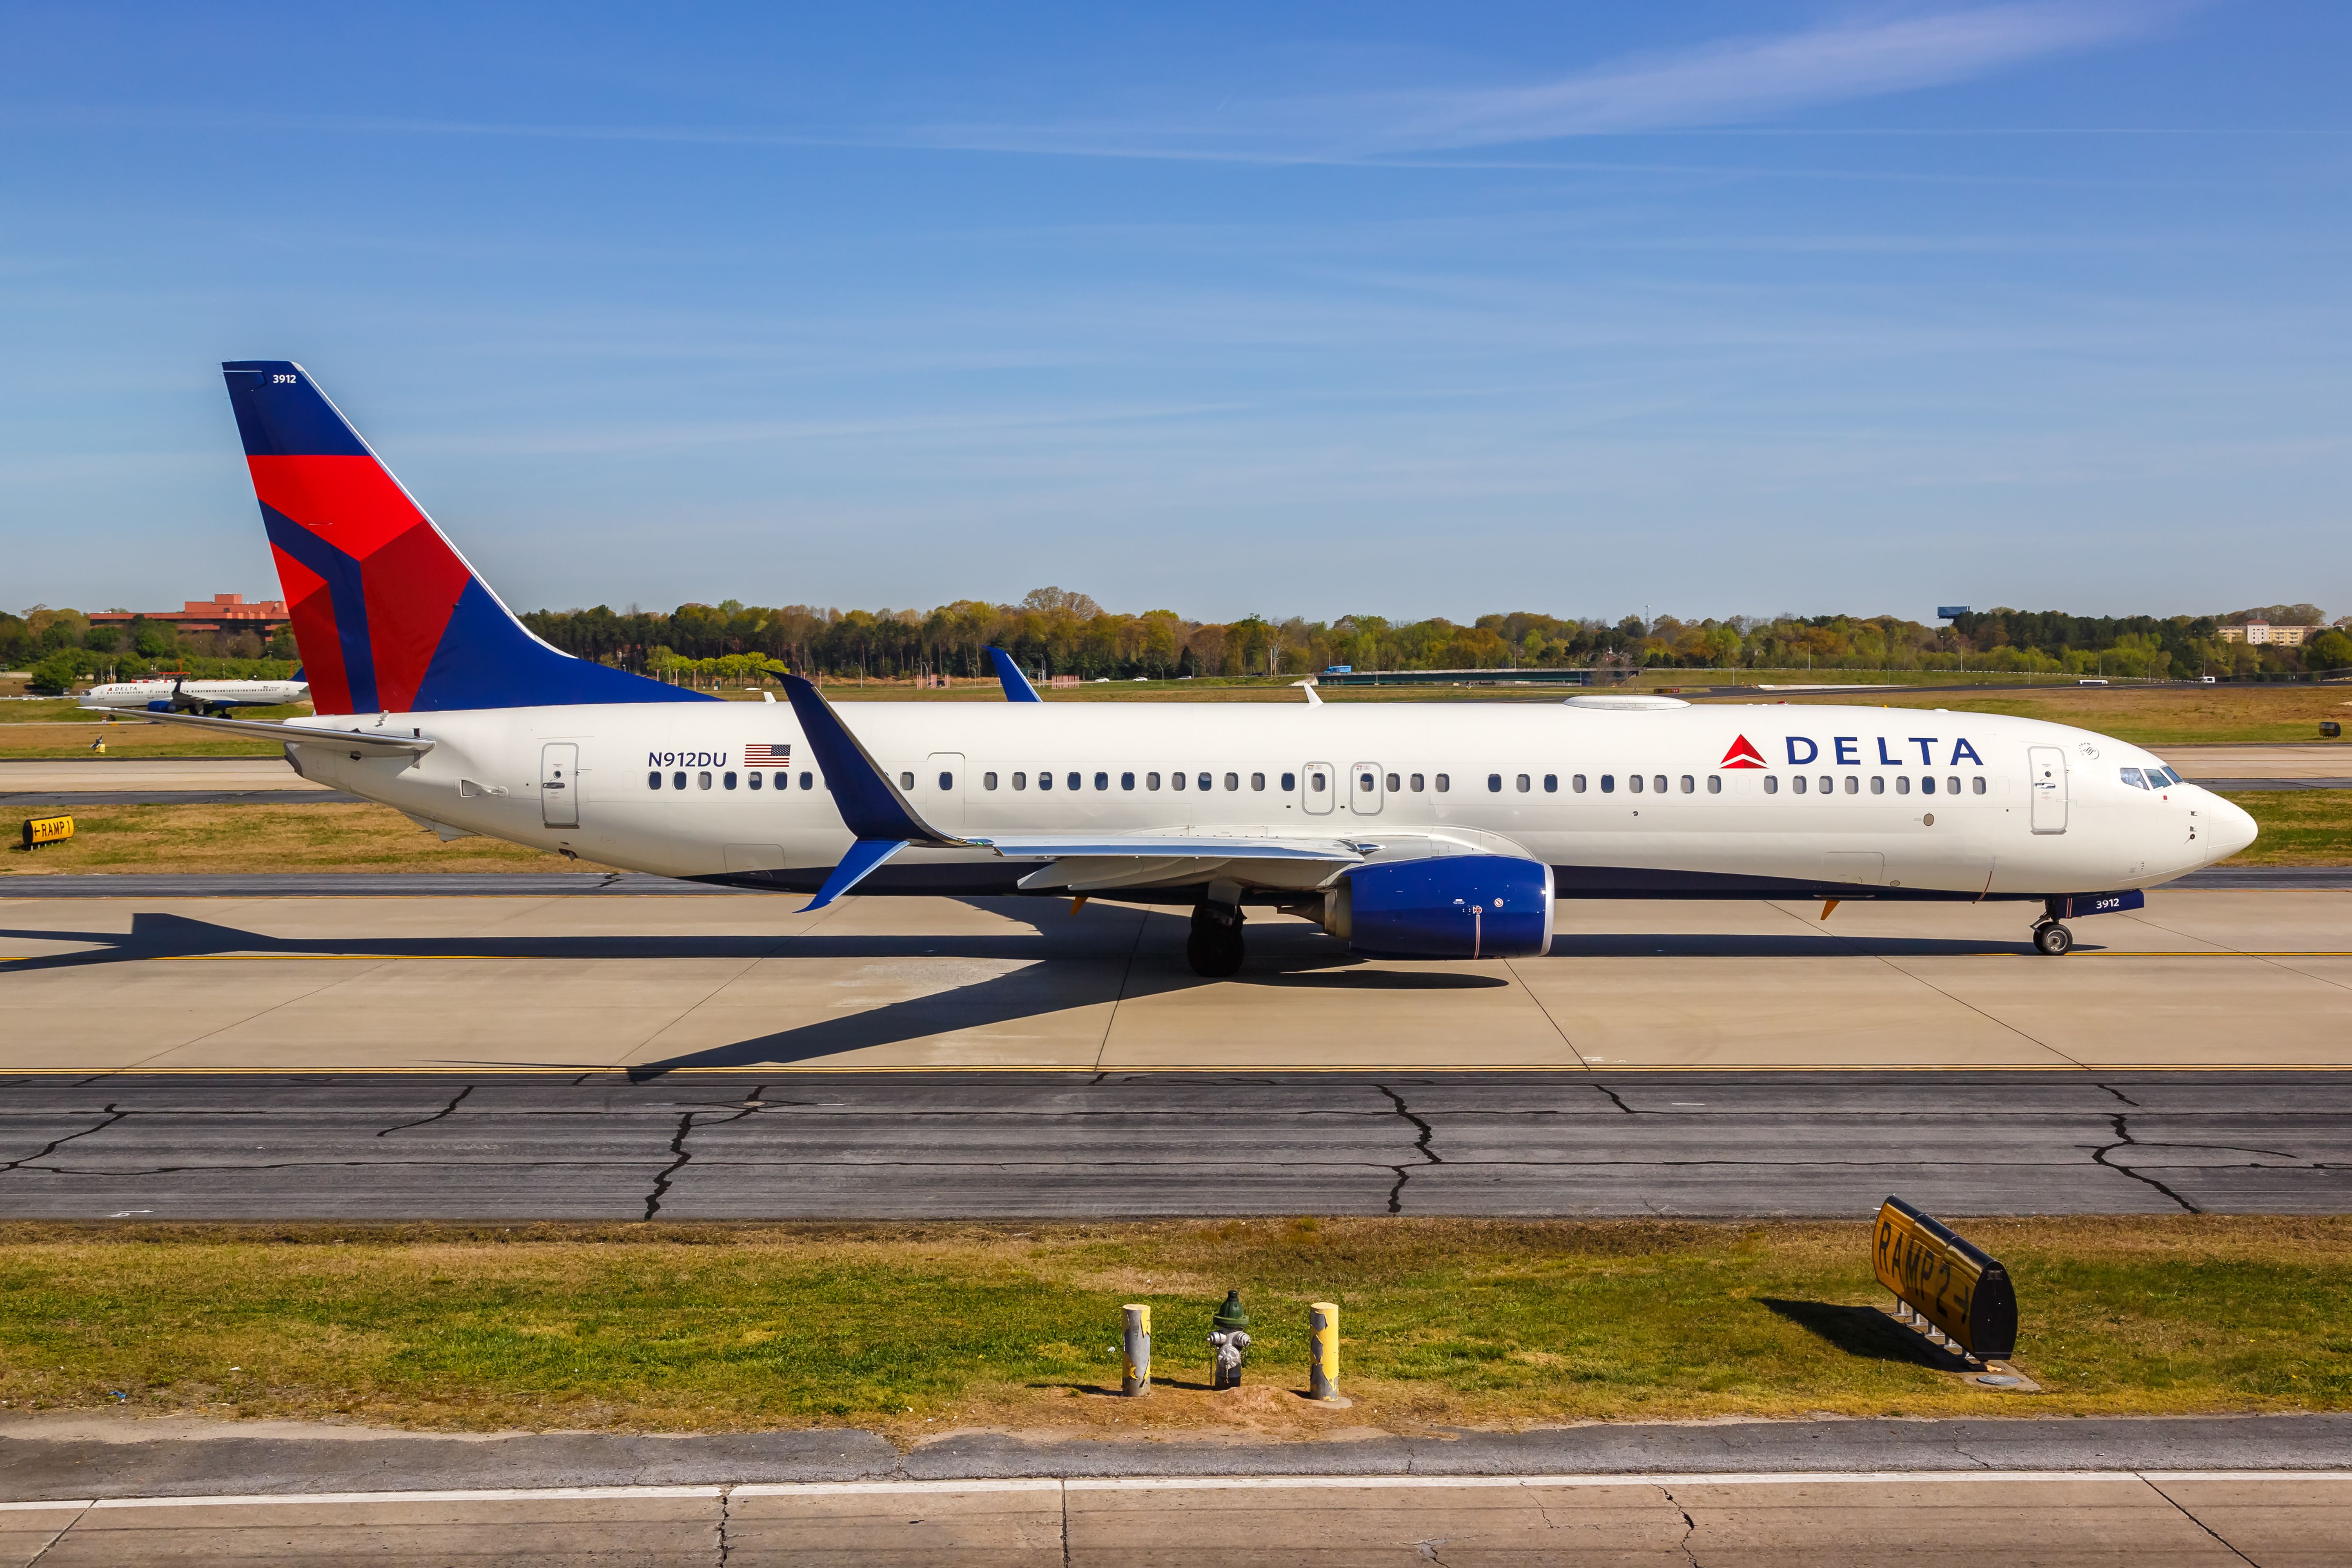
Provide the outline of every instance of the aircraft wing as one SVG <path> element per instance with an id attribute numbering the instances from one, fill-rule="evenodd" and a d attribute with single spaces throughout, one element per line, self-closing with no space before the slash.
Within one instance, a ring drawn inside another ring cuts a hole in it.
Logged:
<path id="1" fill-rule="evenodd" d="M 147 709 L 142 715 L 151 721 L 184 724 L 222 732 L 286 743 L 308 742 L 377 752 L 421 754 L 433 749 L 436 742 L 430 739 L 369 728 L 334 729 L 314 726 L 294 726 L 277 721 L 221 719 L 161 709 Z M 124 711 L 82 703 L 85 709 L 115 712 Z"/>

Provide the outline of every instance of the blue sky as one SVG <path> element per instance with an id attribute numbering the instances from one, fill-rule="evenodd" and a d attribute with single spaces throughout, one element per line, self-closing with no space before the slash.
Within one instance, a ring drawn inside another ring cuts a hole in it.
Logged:
<path id="1" fill-rule="evenodd" d="M 302 360 L 499 591 L 519 608 L 710 599 L 904 606 L 1063 584 L 1121 608 L 1286 615 L 1930 613 L 1937 603 L 2174 613 L 2305 599 L 2349 611 L 2352 131 L 2341 85 L 2352 7 L 2253 0 L 1758 4 L 1061 7 L 5 6 L 0 61 L 0 603 L 148 607 L 219 590 L 277 593 L 215 366 L 228 357 Z"/>

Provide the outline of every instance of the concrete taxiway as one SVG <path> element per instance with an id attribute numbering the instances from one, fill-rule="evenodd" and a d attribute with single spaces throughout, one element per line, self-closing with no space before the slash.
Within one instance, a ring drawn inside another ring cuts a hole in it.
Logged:
<path id="1" fill-rule="evenodd" d="M 685 893 L 670 897 L 218 898 L 18 899 L 0 881 L 0 1072 L 215 1071 L 681 1073 L 702 1069 L 1358 1070 L 2334 1068 L 2352 1066 L 2352 900 L 2344 889 L 2157 891 L 2145 910 L 2078 921 L 2076 952 L 2053 959 L 2030 949 L 2030 906 L 1845 903 L 1825 922 L 1814 903 L 1563 902 L 1551 956 L 1458 963 L 1358 961 L 1304 921 L 1253 921 L 1250 963 L 1231 981 L 1202 981 L 1184 965 L 1182 913 L 1040 900 L 847 900 L 812 916 L 793 898 Z"/>
<path id="2" fill-rule="evenodd" d="M 2352 1519 L 2352 1426 L 2327 1415 L 2173 1420 L 1748 1422 L 1391 1434 L 1370 1429 L 1308 1442 L 1074 1440 L 982 1432 L 941 1434 L 902 1452 L 871 1431 L 829 1430 L 656 1437 L 573 1433 L 464 1438 L 274 1423 L 18 1419 L 0 1426 L 0 1562 L 33 1564 L 346 1561 L 634 1563 L 860 1563 L 1401 1564 L 1557 1562 L 1802 1563 L 1880 1562 L 2284 1565 L 2331 1563 Z"/>

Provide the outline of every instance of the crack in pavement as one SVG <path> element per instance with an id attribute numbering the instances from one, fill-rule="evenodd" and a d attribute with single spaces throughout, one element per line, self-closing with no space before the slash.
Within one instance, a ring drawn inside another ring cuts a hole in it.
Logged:
<path id="1" fill-rule="evenodd" d="M 2096 1087 L 2111 1094 L 2126 1105 L 2137 1109 L 2141 1109 L 2139 1102 L 2133 1100 L 2113 1086 L 2105 1082 L 2097 1082 Z"/>
<path id="2" fill-rule="evenodd" d="M 1423 1158 L 1422 1163 L 1432 1165 L 1446 1163 L 1430 1148 L 1434 1131 L 1426 1121 L 1410 1110 L 1402 1098 L 1385 1084 L 1375 1084 L 1375 1088 L 1391 1101 L 1396 1115 L 1404 1119 L 1419 1131 L 1413 1148 Z M 1387 1198 L 1387 1212 L 1391 1215 L 1402 1214 L 1402 1195 L 1410 1173 L 1410 1166 L 1401 1163 L 1388 1166 L 1395 1179 Z"/>
<path id="3" fill-rule="evenodd" d="M 1692 1568 L 1701 1568 L 1693 1545 L 1696 1530 L 1695 1520 L 1675 1497 L 1671 1487 L 1660 1485 L 1659 1489 L 1668 1503 L 1675 1509 L 1685 1526 L 1685 1534 L 1677 1543 Z"/>
<path id="4" fill-rule="evenodd" d="M 669 1145 L 669 1150 L 677 1158 L 656 1175 L 651 1190 L 646 1198 L 643 1218 L 649 1221 L 655 1218 L 676 1174 L 693 1156 L 683 1147 L 698 1112 L 688 1111 L 682 1115 Z"/>
<path id="5" fill-rule="evenodd" d="M 65 1144 L 98 1132 L 131 1114 L 119 1109 L 116 1103 L 110 1102 L 103 1108 L 104 1119 L 89 1127 L 57 1139 L 34 1153 L 0 1165 L 0 1173 L 32 1166 L 33 1163 L 46 1157 Z"/>
<path id="6" fill-rule="evenodd" d="M 2204 1211 L 2166 1184 L 2129 1167 L 2114 1163 L 2106 1156 L 2116 1149 L 2134 1145 L 2137 1142 L 2129 1132 L 2126 1116 L 2118 1112 L 2110 1119 L 2117 1142 L 2092 1150 L 2092 1156 L 2095 1163 L 2153 1187 L 2190 1214 L 2200 1214 Z"/>
<path id="7" fill-rule="evenodd" d="M 719 1497 L 719 1510 L 717 1531 L 719 1568 L 726 1568 L 732 1544 L 730 1536 L 731 1493 L 734 1487 L 729 1485 L 720 1487 Z"/>
<path id="8" fill-rule="evenodd" d="M 378 1138 L 386 1137 L 393 1132 L 427 1124 L 449 1116 L 474 1091 L 475 1085 L 467 1084 L 444 1108 L 431 1115 L 408 1122 L 383 1129 L 373 1134 Z"/>
<path id="9" fill-rule="evenodd" d="M 1629 1115 L 1637 1114 L 1633 1109 L 1625 1103 L 1616 1091 L 1601 1084 L 1594 1083 L 1592 1087 L 1611 1100 L 1617 1110 Z"/>

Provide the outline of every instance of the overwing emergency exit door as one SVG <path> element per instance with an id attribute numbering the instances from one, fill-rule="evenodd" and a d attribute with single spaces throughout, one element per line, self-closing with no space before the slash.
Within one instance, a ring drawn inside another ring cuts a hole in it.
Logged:
<path id="1" fill-rule="evenodd" d="M 560 742 L 543 744 L 540 788 L 543 826 L 550 827 L 577 827 L 579 820 L 577 773 L 578 745 Z"/>
<path id="2" fill-rule="evenodd" d="M 1381 771 L 1377 763 L 1360 762 L 1351 767 L 1349 773 L 1352 787 L 1349 803 L 1351 813 L 1361 816 L 1378 815 L 1382 808 L 1384 799 Z"/>
<path id="3" fill-rule="evenodd" d="M 1332 811 L 1338 791 L 1338 775 L 1329 763 L 1309 763 L 1302 768 L 1301 785 L 1303 808 L 1308 814 L 1327 814 Z"/>
<path id="4" fill-rule="evenodd" d="M 2060 748 L 2049 746 L 2029 747 L 2032 832 L 2038 835 L 2063 834 L 2067 829 L 2068 795 L 2064 753 Z"/>

